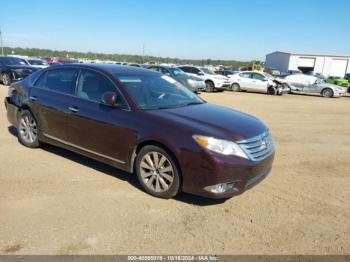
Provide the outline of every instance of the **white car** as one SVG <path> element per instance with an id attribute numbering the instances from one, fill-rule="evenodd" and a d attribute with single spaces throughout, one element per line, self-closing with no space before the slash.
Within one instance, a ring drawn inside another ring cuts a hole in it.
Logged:
<path id="1" fill-rule="evenodd" d="M 291 93 L 300 94 L 316 94 L 321 95 L 324 97 L 340 97 L 346 95 L 346 89 L 336 85 L 327 83 L 323 80 L 317 77 L 303 74 L 295 74 L 289 75 L 282 78 L 275 79 L 277 80 L 285 85 L 289 88 Z"/>
<path id="2" fill-rule="evenodd" d="M 40 69 L 45 68 L 49 66 L 46 62 L 39 58 L 19 58 L 22 60 L 28 65 L 33 67 L 40 68 Z"/>
<path id="3" fill-rule="evenodd" d="M 220 75 L 216 74 L 207 68 L 206 67 L 186 66 L 180 66 L 177 68 L 179 68 L 184 71 L 187 75 L 201 78 L 205 83 L 206 84 L 205 91 L 210 92 L 212 92 L 216 90 L 223 90 L 229 88 L 231 85 L 231 83 L 227 77 Z"/>
<path id="4" fill-rule="evenodd" d="M 275 78 L 270 75 L 266 73 L 257 72 L 253 71 L 243 71 L 230 76 L 231 85 L 232 91 L 244 91 L 253 92 L 266 93 L 272 95 L 280 95 L 288 91 L 283 89 L 281 85 L 275 81 Z"/>

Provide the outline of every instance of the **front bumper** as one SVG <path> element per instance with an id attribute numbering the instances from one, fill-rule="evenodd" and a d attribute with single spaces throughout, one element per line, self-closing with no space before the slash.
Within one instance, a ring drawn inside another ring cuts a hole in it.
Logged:
<path id="1" fill-rule="evenodd" d="M 206 90 L 205 89 L 206 86 L 204 81 L 196 81 L 188 83 L 187 87 L 189 87 L 187 88 L 194 92 L 202 90 Z"/>
<path id="2" fill-rule="evenodd" d="M 231 156 L 224 156 L 203 151 L 200 155 L 199 153 L 196 161 L 183 170 L 183 191 L 189 193 L 215 199 L 228 198 L 241 194 L 261 182 L 271 171 L 274 158 L 274 152 L 264 159 L 260 161 L 254 161 Z M 223 183 L 227 183 L 233 185 L 231 189 L 221 193 L 214 193 L 205 189 L 206 187 Z M 194 159 L 193 155 L 188 159 Z"/>
<path id="3" fill-rule="evenodd" d="M 333 90 L 333 96 L 336 97 L 341 97 L 346 95 L 346 91 L 348 91 L 344 88 L 345 89 L 340 91 L 336 90 Z"/>
<path id="4" fill-rule="evenodd" d="M 226 89 L 230 87 L 231 86 L 231 82 L 229 81 L 215 81 L 215 88 L 218 89 Z"/>

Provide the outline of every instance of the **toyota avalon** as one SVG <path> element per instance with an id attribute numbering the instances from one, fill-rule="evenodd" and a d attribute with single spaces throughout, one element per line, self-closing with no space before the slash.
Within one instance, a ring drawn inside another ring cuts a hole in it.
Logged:
<path id="1" fill-rule="evenodd" d="M 172 198 L 181 191 L 212 198 L 228 198 L 242 193 L 264 179 L 270 171 L 273 163 L 275 148 L 268 127 L 255 117 L 227 108 L 208 103 L 169 76 L 153 71 L 135 67 L 108 65 L 71 64 L 53 66 L 36 72 L 23 80 L 12 84 L 5 102 L 9 122 L 16 127 L 19 141 L 25 146 L 32 148 L 39 147 L 41 143 L 53 144 L 92 158 L 136 175 L 144 190 L 154 196 L 164 198 Z"/>

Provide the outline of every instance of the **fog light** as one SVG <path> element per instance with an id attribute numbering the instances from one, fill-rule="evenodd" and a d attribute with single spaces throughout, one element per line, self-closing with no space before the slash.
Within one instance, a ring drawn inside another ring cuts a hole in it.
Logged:
<path id="1" fill-rule="evenodd" d="M 220 183 L 222 184 L 218 184 L 210 186 L 205 187 L 204 189 L 213 193 L 223 193 L 230 190 L 234 187 L 234 183 Z"/>

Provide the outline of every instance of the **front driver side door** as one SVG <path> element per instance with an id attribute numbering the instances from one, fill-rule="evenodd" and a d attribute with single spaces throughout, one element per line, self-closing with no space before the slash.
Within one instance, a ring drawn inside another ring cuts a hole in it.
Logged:
<path id="1" fill-rule="evenodd" d="M 267 93 L 267 85 L 268 83 L 265 76 L 259 73 L 252 73 L 252 91 L 256 92 Z"/>
<path id="2" fill-rule="evenodd" d="M 76 109 L 68 115 L 68 123 L 70 127 L 68 142 L 73 146 L 81 150 L 102 158 L 106 160 L 110 160 L 118 166 L 124 167 L 129 162 L 129 158 L 133 149 L 132 146 L 136 138 L 136 134 L 129 130 L 128 126 L 131 116 L 131 112 L 126 102 L 113 82 L 108 77 L 101 73 L 96 71 L 83 69 L 80 73 L 76 90 L 76 96 L 69 106 Z M 114 107 L 107 105 L 102 102 L 102 95 L 106 92 L 115 92 L 118 96 L 120 107 Z"/>

